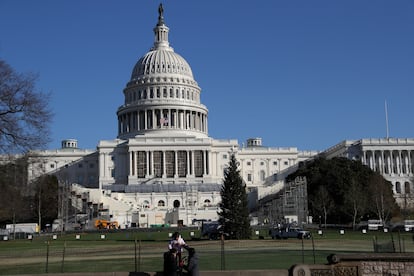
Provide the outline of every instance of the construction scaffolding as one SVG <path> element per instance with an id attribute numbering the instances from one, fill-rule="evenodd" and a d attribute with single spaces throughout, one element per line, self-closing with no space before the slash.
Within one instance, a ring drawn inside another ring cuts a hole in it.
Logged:
<path id="1" fill-rule="evenodd" d="M 294 181 L 288 182 L 281 190 L 274 194 L 269 195 L 259 200 L 260 212 L 260 217 L 263 222 L 274 225 L 278 224 L 295 223 L 301 224 L 309 222 L 308 213 L 307 186 L 307 182 L 305 177 L 297 177 Z"/>

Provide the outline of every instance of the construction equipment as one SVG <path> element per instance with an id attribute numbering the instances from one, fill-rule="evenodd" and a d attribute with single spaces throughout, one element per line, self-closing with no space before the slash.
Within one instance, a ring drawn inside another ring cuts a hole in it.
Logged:
<path id="1" fill-rule="evenodd" d="M 119 227 L 119 225 L 117 221 L 110 221 L 101 219 L 97 219 L 96 221 L 95 219 L 95 227 L 98 229 L 118 229 Z"/>

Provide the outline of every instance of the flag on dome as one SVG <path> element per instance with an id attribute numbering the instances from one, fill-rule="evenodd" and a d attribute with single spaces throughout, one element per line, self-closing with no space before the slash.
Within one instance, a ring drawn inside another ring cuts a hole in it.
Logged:
<path id="1" fill-rule="evenodd" d="M 161 118 L 160 119 L 160 124 L 163 126 L 168 126 L 168 121 L 169 123 L 168 118 L 164 117 L 166 118 L 163 117 Z"/>

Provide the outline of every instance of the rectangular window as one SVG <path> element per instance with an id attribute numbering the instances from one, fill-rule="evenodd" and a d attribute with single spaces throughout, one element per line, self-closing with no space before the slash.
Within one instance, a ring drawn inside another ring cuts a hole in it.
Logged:
<path id="1" fill-rule="evenodd" d="M 146 152 L 144 151 L 139 151 L 137 154 L 137 174 L 138 178 L 145 178 L 145 176 L 147 172 L 147 165 Z"/>
<path id="2" fill-rule="evenodd" d="M 203 170 L 204 165 L 203 158 L 203 152 L 198 150 L 196 151 L 194 151 L 194 172 L 196 177 L 202 177 L 204 169 Z"/>
<path id="3" fill-rule="evenodd" d="M 251 182 L 252 180 L 252 176 L 253 175 L 249 174 L 247 176 L 247 181 Z"/>
<path id="4" fill-rule="evenodd" d="M 154 165 L 153 163 L 154 172 L 154 176 L 157 177 L 162 177 L 163 171 L 163 152 L 161 151 L 154 151 L 153 155 Z"/>
<path id="5" fill-rule="evenodd" d="M 178 175 L 180 177 L 186 177 L 187 173 L 187 152 L 185 151 L 178 151 L 177 153 L 178 165 L 177 163 Z"/>
<path id="6" fill-rule="evenodd" d="M 166 176 L 169 177 L 174 177 L 175 171 L 175 152 L 173 151 L 167 151 L 166 154 L 165 159 L 166 157 Z"/>

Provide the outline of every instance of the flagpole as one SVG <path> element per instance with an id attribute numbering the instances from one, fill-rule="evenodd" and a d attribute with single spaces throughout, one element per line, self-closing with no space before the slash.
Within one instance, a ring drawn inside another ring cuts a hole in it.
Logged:
<path id="1" fill-rule="evenodd" d="M 387 102 L 385 99 L 385 111 L 386 127 L 386 138 L 389 139 L 389 132 L 388 117 Z"/>

